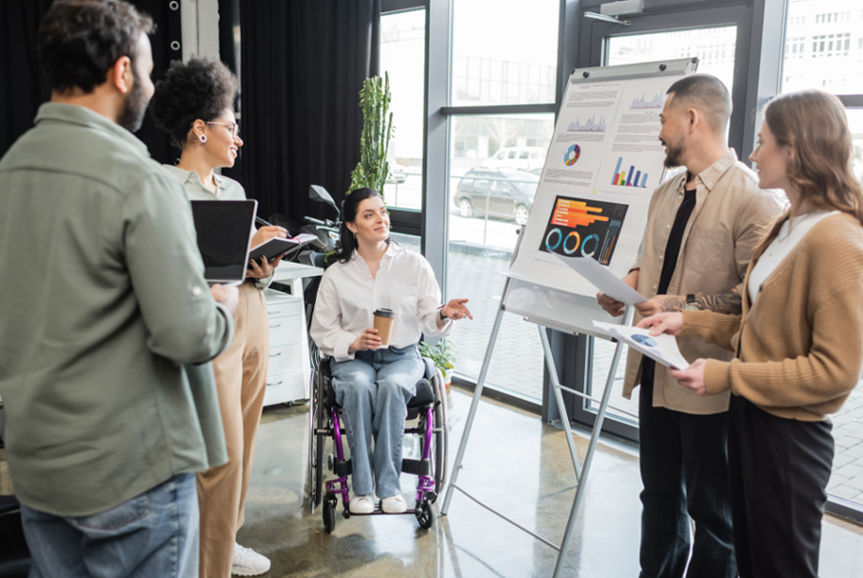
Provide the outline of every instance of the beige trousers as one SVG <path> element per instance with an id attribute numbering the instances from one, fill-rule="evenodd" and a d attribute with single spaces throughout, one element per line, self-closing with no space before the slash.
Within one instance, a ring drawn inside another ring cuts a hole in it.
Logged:
<path id="1" fill-rule="evenodd" d="M 263 291 L 247 283 L 240 286 L 239 303 L 235 317 L 235 333 L 231 345 L 213 362 L 228 456 L 228 463 L 197 474 L 197 483 L 200 513 L 200 577 L 205 578 L 230 578 L 232 555 L 237 532 L 244 522 L 244 506 L 250 475 L 256 435 L 260 421 L 265 391 L 269 350 L 269 329 Z"/>

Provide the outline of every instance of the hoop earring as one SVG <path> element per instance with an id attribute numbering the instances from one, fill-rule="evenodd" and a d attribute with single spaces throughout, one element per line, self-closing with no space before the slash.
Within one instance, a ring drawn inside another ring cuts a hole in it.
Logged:
<path id="1" fill-rule="evenodd" d="M 199 137 L 199 141 L 203 144 L 207 142 L 207 138 L 205 134 L 201 134 Z"/>

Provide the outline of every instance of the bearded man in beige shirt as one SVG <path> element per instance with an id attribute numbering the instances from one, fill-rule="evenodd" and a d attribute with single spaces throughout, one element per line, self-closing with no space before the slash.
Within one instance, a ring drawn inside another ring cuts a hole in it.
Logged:
<path id="1" fill-rule="evenodd" d="M 741 310 L 738 289 L 755 248 L 783 207 L 777 194 L 759 189 L 757 176 L 726 145 L 731 106 L 730 95 L 721 81 L 709 75 L 697 74 L 679 80 L 670 87 L 660 118 L 662 125 L 659 138 L 666 147 L 665 166 L 686 168 L 660 185 L 652 195 L 640 256 L 623 280 L 650 299 L 637 306 L 639 317 L 662 311 L 678 311 L 685 308 L 732 312 Z M 680 576 L 730 578 L 736 575 L 727 474 L 727 393 L 702 397 L 679 385 L 665 369 L 630 349 L 623 394 L 628 398 L 639 383 L 640 468 L 643 485 L 642 500 L 641 577 Z M 695 337 L 679 339 L 680 350 L 686 359 L 705 358 L 728 359 L 728 352 Z M 599 293 L 598 301 L 611 315 L 622 315 L 623 304 Z M 690 549 L 690 517 L 696 525 Z"/>

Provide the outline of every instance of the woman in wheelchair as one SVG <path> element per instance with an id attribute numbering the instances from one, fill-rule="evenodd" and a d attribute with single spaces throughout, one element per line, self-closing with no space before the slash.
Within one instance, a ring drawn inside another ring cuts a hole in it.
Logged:
<path id="1" fill-rule="evenodd" d="M 424 364 L 418 350 L 420 335 L 447 335 L 454 320 L 472 316 L 465 304 L 468 299 L 454 299 L 440 307 L 441 292 L 430 266 L 423 256 L 404 249 L 391 240 L 389 215 L 381 196 L 373 189 L 359 189 L 350 193 L 343 202 L 339 252 L 336 262 L 327 269 L 319 287 L 310 333 L 319 349 L 334 359 L 331 367 L 333 388 L 344 419 L 351 455 L 354 498 L 350 500 L 350 513 L 371 514 L 375 508 L 373 491 L 381 498 L 381 510 L 386 513 L 403 513 L 407 507 L 399 485 L 402 457 L 402 441 L 408 401 L 415 393 L 415 385 L 424 375 Z M 388 345 L 384 346 L 378 331 L 373 328 L 373 311 L 382 308 L 392 309 L 395 317 Z M 374 434 L 374 450 L 370 446 Z"/>

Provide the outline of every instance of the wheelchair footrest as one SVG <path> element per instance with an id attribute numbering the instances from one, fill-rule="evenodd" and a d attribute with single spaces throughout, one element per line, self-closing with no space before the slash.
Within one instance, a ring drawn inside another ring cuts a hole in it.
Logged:
<path id="1" fill-rule="evenodd" d="M 417 475 L 430 475 L 430 465 L 428 461 L 403 458 L 401 468 L 402 472 Z"/>
<path id="2" fill-rule="evenodd" d="M 350 459 L 342 461 L 336 460 L 333 466 L 333 472 L 339 477 L 346 477 L 350 475 L 352 471 L 352 467 Z"/>

